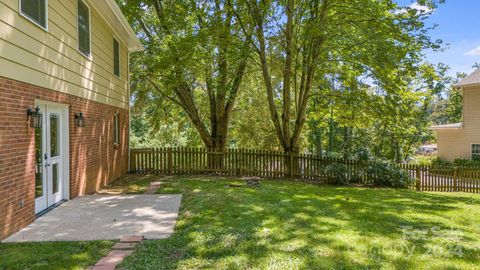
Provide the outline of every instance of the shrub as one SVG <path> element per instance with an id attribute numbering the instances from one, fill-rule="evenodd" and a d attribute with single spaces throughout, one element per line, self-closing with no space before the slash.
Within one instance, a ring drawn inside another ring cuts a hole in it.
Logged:
<path id="1" fill-rule="evenodd" d="M 431 165 L 445 166 L 450 165 L 452 165 L 449 162 L 437 157 L 438 158 L 433 159 L 431 163 Z"/>
<path id="2" fill-rule="evenodd" d="M 387 163 L 379 163 L 373 164 L 368 166 L 367 173 L 369 177 L 375 185 L 391 187 L 405 188 L 410 186 L 415 182 L 409 176 L 406 172 L 395 166 L 393 166 Z"/>
<path id="3" fill-rule="evenodd" d="M 417 155 L 409 162 L 407 162 L 411 164 L 422 165 L 431 165 L 445 163 L 437 157 L 430 155 Z"/>
<path id="4" fill-rule="evenodd" d="M 373 159 L 373 155 L 371 153 L 368 149 L 363 148 L 359 150 L 358 151 L 356 155 L 358 161 L 365 162 L 369 161 Z"/>
<path id="5" fill-rule="evenodd" d="M 476 167 L 480 166 L 480 161 L 478 160 L 459 159 L 455 159 L 454 161 L 454 165 L 461 166 L 476 166 Z"/>
<path id="6" fill-rule="evenodd" d="M 349 184 L 348 173 L 347 175 L 348 170 L 347 166 L 343 164 L 339 163 L 333 163 L 326 166 L 325 166 L 324 170 L 325 178 L 325 182 L 326 184 L 337 185 L 347 185 Z"/>

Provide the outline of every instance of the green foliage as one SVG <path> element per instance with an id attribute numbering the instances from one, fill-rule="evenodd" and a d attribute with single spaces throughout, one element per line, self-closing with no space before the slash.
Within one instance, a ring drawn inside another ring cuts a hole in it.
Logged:
<path id="1" fill-rule="evenodd" d="M 297 135 L 303 128 L 305 107 L 307 103 L 308 127 L 313 134 L 309 137 L 313 142 L 313 151 L 321 154 L 323 150 L 322 141 L 328 128 L 328 151 L 332 153 L 337 133 L 331 129 L 338 127 L 344 137 L 341 141 L 343 155 L 348 155 L 355 146 L 353 130 L 373 126 L 378 130 L 378 140 L 386 137 L 393 147 L 385 142 L 374 142 L 382 147 L 375 149 L 377 154 L 399 161 L 405 158 L 419 142 L 427 136 L 428 117 L 426 105 L 429 101 L 430 92 L 437 92 L 441 85 L 435 83 L 435 71 L 427 65 L 421 64 L 423 56 L 422 50 L 429 48 L 435 50 L 440 49 L 441 41 L 431 41 L 424 21 L 431 13 L 399 6 L 393 1 L 341 1 L 341 6 L 334 0 L 316 2 L 306 1 L 294 4 L 289 1 L 272 1 L 259 4 L 255 1 L 245 1 L 249 20 L 244 25 L 256 28 L 253 46 L 259 58 L 272 119 L 277 137 L 285 150 L 298 147 Z M 434 10 L 440 1 L 422 1 L 422 5 Z M 309 61 L 319 62 L 314 66 Z M 315 76 L 312 82 L 308 76 Z M 403 121 L 402 125 L 395 127 Z"/>
<path id="2" fill-rule="evenodd" d="M 455 159 L 453 164 L 459 166 L 469 166 L 476 167 L 480 166 L 480 160 L 476 160 L 462 159 Z"/>
<path id="3" fill-rule="evenodd" d="M 462 121 L 463 107 L 463 99 L 461 90 L 452 86 L 450 86 L 440 93 L 439 94 L 434 101 L 432 108 L 432 112 L 431 116 L 433 124 L 439 124 L 456 123 Z M 464 73 L 457 73 L 455 78 L 445 75 L 444 78 L 445 81 L 454 84 L 458 82 L 467 75 Z"/>
<path id="4" fill-rule="evenodd" d="M 349 168 L 345 165 L 340 163 L 332 163 L 324 167 L 325 181 L 326 184 L 335 185 L 348 185 L 350 181 L 350 180 L 347 173 Z"/>
<path id="5" fill-rule="evenodd" d="M 181 118 L 189 123 L 188 128 L 180 125 L 176 129 L 194 130 L 205 146 L 223 148 L 227 145 L 229 127 L 231 116 L 248 64 L 249 51 L 248 46 L 251 35 L 242 31 L 239 21 L 235 20 L 230 5 L 216 1 L 197 2 L 193 1 L 151 1 L 133 0 L 118 2 L 145 47 L 145 52 L 134 54 L 131 62 L 132 102 L 137 109 L 153 112 L 146 117 L 154 131 L 161 131 L 165 115 L 172 115 L 176 119 Z M 170 142 L 173 146 L 182 142 Z"/>
<path id="6" fill-rule="evenodd" d="M 451 163 L 438 157 L 433 159 L 431 165 L 435 165 L 442 166 L 451 165 Z"/>
<path id="7" fill-rule="evenodd" d="M 309 147 L 312 152 L 325 154 L 330 157 L 334 151 L 346 158 L 354 158 L 359 151 L 367 150 L 374 159 L 385 159 L 397 162 L 403 162 L 413 155 L 421 144 L 434 140 L 434 132 L 428 128 L 432 125 L 432 102 L 438 95 L 442 95 L 449 88 L 450 80 L 445 78 L 448 68 L 443 65 L 434 66 L 429 64 L 424 64 L 420 66 L 410 84 L 391 91 L 359 82 L 346 81 L 341 77 L 332 78 L 333 81 L 325 86 L 325 90 L 316 90 L 314 104 L 310 107 L 308 116 L 310 120 L 307 130 L 314 134 L 309 137 Z"/>
<path id="8" fill-rule="evenodd" d="M 415 156 L 407 163 L 411 164 L 422 165 L 433 165 L 438 162 L 439 158 L 435 155 L 428 155 L 420 154 Z"/>
<path id="9" fill-rule="evenodd" d="M 367 173 L 369 180 L 373 181 L 375 185 L 387 187 L 406 188 L 414 184 L 414 180 L 410 178 L 408 174 L 404 171 L 395 166 L 388 163 L 382 162 L 380 163 L 376 163 L 369 165 L 367 169 Z"/>
<path id="10" fill-rule="evenodd" d="M 440 50 L 442 41 L 429 39 L 429 29 L 424 22 L 442 1 L 429 0 L 418 2 L 432 10 L 425 12 L 399 5 L 393 0 L 372 1 L 368 0 L 340 1 L 296 1 L 291 14 L 296 23 L 290 26 L 291 35 L 286 35 L 289 2 L 276 1 L 256 2 L 252 0 L 191 2 L 165 1 L 117 0 L 146 48 L 146 52 L 134 54 L 131 61 L 133 118 L 135 126 L 131 137 L 133 146 L 195 146 L 225 140 L 224 145 L 231 147 L 279 149 L 293 148 L 308 149 L 315 154 L 353 158 L 363 148 L 373 157 L 399 162 L 407 160 L 423 142 L 433 140 L 433 132 L 427 128 L 432 124 L 432 113 L 449 114 L 449 120 L 459 118 L 458 92 L 446 93 L 452 80 L 447 75 L 448 67 L 442 65 L 434 66 L 424 62 L 423 50 L 427 49 Z M 264 64 L 260 53 L 260 36 L 265 37 Z M 239 69 L 245 58 L 247 62 L 243 76 L 237 77 Z M 231 90 L 236 78 L 241 78 L 239 92 Z M 441 98 L 449 101 L 451 105 L 436 105 Z M 307 87 L 306 74 L 311 74 L 311 85 Z M 271 82 L 271 92 L 266 91 L 267 81 Z M 260 24 L 264 26 L 262 34 L 257 31 Z M 234 106 L 226 105 L 231 97 Z M 287 52 L 291 54 L 291 59 L 287 61 Z M 303 58 L 310 55 L 316 59 Z M 230 27 L 227 18 L 232 18 Z"/>

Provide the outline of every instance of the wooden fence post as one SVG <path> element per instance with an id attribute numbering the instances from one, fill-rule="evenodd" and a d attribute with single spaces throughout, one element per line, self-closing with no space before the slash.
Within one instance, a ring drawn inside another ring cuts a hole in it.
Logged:
<path id="1" fill-rule="evenodd" d="M 167 155 L 167 161 L 168 171 L 169 175 L 173 175 L 173 171 L 172 160 L 173 159 L 172 148 L 168 148 Z"/>
<path id="2" fill-rule="evenodd" d="M 289 154 L 290 154 L 289 165 L 289 169 L 290 177 L 293 178 L 294 178 L 294 154 L 292 150 Z"/>
<path id="3" fill-rule="evenodd" d="M 130 151 L 130 172 L 133 173 L 139 173 L 137 172 L 136 163 L 136 152 L 131 150 Z"/>
<path id="4" fill-rule="evenodd" d="M 421 191 L 421 170 L 419 165 L 417 165 L 416 168 L 416 189 L 417 191 Z"/>
<path id="5" fill-rule="evenodd" d="M 453 176 L 453 190 L 456 192 L 458 192 L 458 175 L 459 177 L 458 173 L 459 173 L 458 167 L 454 167 Z"/>

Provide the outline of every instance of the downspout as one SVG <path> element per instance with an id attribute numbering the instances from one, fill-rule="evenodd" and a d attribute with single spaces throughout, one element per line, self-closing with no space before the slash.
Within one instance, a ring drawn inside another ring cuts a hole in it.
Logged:
<path id="1" fill-rule="evenodd" d="M 130 91 L 130 75 L 131 77 L 130 70 L 130 51 L 128 51 L 127 60 L 128 69 L 127 84 L 128 98 L 127 96 L 128 116 L 128 131 L 127 129 L 128 135 L 127 143 L 128 151 L 128 165 L 127 172 L 130 172 L 131 164 L 131 159 L 130 161 L 131 155 L 130 143 L 131 129 L 131 117 L 130 98 L 131 100 Z"/>

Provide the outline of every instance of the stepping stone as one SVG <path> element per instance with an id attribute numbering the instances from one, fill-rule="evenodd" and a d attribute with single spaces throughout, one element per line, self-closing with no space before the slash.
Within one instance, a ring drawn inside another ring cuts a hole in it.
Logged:
<path id="1" fill-rule="evenodd" d="M 125 257 L 131 255 L 134 251 L 134 247 L 140 242 L 144 240 L 144 236 L 137 236 L 133 235 L 131 236 L 125 236 L 117 243 L 112 247 L 112 249 L 108 255 L 99 260 L 96 264 L 88 269 L 91 270 L 115 270 L 117 265 L 123 261 Z"/>
<path id="2" fill-rule="evenodd" d="M 113 250 L 105 257 L 101 259 L 96 263 L 94 267 L 99 266 L 106 266 L 110 267 L 112 266 L 114 267 L 122 262 L 125 257 L 132 254 L 134 252 L 131 250 Z"/>
<path id="3" fill-rule="evenodd" d="M 158 181 L 154 182 L 151 182 L 148 189 L 145 193 L 146 194 L 155 194 L 157 190 L 161 187 L 162 182 Z"/>
<path id="4" fill-rule="evenodd" d="M 144 240 L 144 237 L 142 236 L 124 236 L 124 237 L 120 239 L 120 243 L 138 243 Z"/>
<path id="5" fill-rule="evenodd" d="M 134 248 L 137 244 L 137 242 L 118 242 L 120 243 L 116 243 L 112 248 L 114 250 L 130 250 L 134 249 Z"/>
<path id="6" fill-rule="evenodd" d="M 116 264 L 115 266 L 111 265 L 113 266 L 94 266 L 87 269 L 91 270 L 115 270 L 116 268 Z"/>

